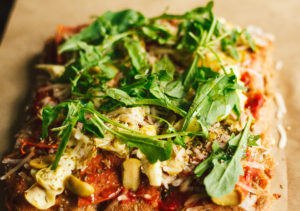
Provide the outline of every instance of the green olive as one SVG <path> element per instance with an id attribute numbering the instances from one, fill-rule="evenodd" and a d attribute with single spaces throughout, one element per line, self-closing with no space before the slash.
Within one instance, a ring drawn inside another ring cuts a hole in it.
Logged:
<path id="1" fill-rule="evenodd" d="M 202 130 L 200 123 L 197 120 L 197 118 L 193 118 L 190 122 L 186 129 L 186 131 L 193 132 L 197 132 Z M 174 124 L 174 128 L 178 131 L 182 129 L 184 123 L 184 119 L 181 119 Z M 186 135 L 185 139 L 184 139 L 186 143 L 192 140 L 192 138 L 191 138 L 187 136 Z"/>
<path id="2" fill-rule="evenodd" d="M 95 191 L 93 186 L 85 182 L 84 182 L 72 175 L 70 175 L 66 180 L 66 188 L 78 196 L 82 197 L 86 197 L 92 195 L 94 192 Z"/>
<path id="3" fill-rule="evenodd" d="M 197 118 L 193 118 L 190 122 L 187 128 L 186 127 L 186 131 L 192 132 L 196 132 L 201 131 L 201 125 L 198 123 Z M 174 124 L 174 128 L 177 130 L 181 130 L 184 123 L 184 119 L 181 119 Z"/>
<path id="4" fill-rule="evenodd" d="M 35 158 L 30 161 L 29 164 L 32 168 L 39 169 L 46 168 L 51 165 L 51 164 L 53 161 L 53 157 L 47 156 L 40 156 L 42 157 Z"/>
<path id="5" fill-rule="evenodd" d="M 201 131 L 201 126 L 197 120 L 197 118 L 193 118 L 190 122 L 186 130 L 192 132 L 196 132 Z"/>

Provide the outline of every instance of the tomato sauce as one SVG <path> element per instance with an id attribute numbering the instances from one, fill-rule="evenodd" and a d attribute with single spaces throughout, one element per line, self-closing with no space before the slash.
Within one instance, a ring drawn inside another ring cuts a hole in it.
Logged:
<path id="1" fill-rule="evenodd" d="M 94 187 L 95 191 L 91 196 L 87 197 L 78 197 L 78 206 L 86 206 L 92 204 L 99 203 L 113 198 L 119 195 L 122 190 L 122 186 L 119 177 L 119 169 L 121 162 L 122 164 L 122 159 L 119 158 L 112 154 L 108 153 L 103 153 L 98 155 L 90 161 L 87 167 L 81 174 L 81 179 L 86 182 L 90 184 Z"/>
<path id="2" fill-rule="evenodd" d="M 174 211 L 178 210 L 183 207 L 184 202 L 186 199 L 188 195 L 188 194 L 181 192 L 177 189 L 172 189 L 168 195 L 165 199 L 160 201 L 159 206 L 160 210 L 167 211 Z"/>
<path id="3" fill-rule="evenodd" d="M 247 87 L 249 87 L 250 84 L 252 80 L 252 77 L 249 72 L 244 72 L 241 77 L 241 81 L 245 83 L 243 84 Z"/>
<path id="4" fill-rule="evenodd" d="M 135 203 L 136 200 L 142 200 L 149 204 L 151 207 L 156 208 L 159 206 L 160 198 L 161 193 L 160 188 L 151 186 L 144 180 L 143 180 L 140 185 L 138 190 L 136 191 L 135 192 L 124 188 L 122 195 L 126 196 L 124 197 L 126 198 L 122 199 L 122 203 Z"/>
<path id="5" fill-rule="evenodd" d="M 248 99 L 245 105 L 245 107 L 250 109 L 251 112 L 255 119 L 258 119 L 259 115 L 259 111 L 260 109 L 263 105 L 265 101 L 263 94 L 258 92 L 258 93 L 249 94 Z"/>

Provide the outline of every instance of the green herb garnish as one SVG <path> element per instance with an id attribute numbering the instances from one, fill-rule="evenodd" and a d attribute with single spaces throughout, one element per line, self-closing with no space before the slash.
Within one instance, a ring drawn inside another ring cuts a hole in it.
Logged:
<path id="1" fill-rule="evenodd" d="M 248 144 L 247 142 L 249 135 L 250 126 L 252 122 L 252 117 L 250 117 L 243 131 L 238 135 L 231 137 L 226 148 L 224 149 L 220 147 L 217 142 L 213 142 L 212 151 L 210 155 L 206 160 L 202 162 L 196 167 L 194 171 L 197 176 L 200 177 L 210 168 L 212 167 L 211 171 L 204 179 L 204 184 L 207 192 L 209 196 L 218 198 L 223 196 L 233 191 L 234 187 L 238 180 L 240 175 L 243 175 L 243 169 L 241 161 L 245 153 L 246 148 Z"/>
<path id="2" fill-rule="evenodd" d="M 196 8 L 181 15 L 164 14 L 151 18 L 146 18 L 139 12 L 132 10 L 125 10 L 117 12 L 107 12 L 98 18 L 90 25 L 64 42 L 58 49 L 58 53 L 63 54 L 68 60 L 65 64 L 65 73 L 55 82 L 60 83 L 70 83 L 72 88 L 70 100 L 59 104 L 52 108 L 48 106 L 43 109 L 42 138 L 47 138 L 49 129 L 57 133 L 60 143 L 51 169 L 56 169 L 65 150 L 73 129 L 78 123 L 82 124 L 82 132 L 101 138 L 108 132 L 125 143 L 128 147 L 140 149 L 151 163 L 168 160 L 172 153 L 172 145 L 176 144 L 186 148 L 185 136 L 200 136 L 204 139 L 208 134 L 207 127 L 227 117 L 231 111 L 239 116 L 240 110 L 237 89 L 245 89 L 238 85 L 236 77 L 233 72 L 226 69 L 216 50 L 220 44 L 222 50 L 237 59 L 238 55 L 236 48 L 237 41 L 242 34 L 234 30 L 227 31 L 214 15 L 212 11 L 213 3 L 209 2 L 205 7 Z M 110 111 L 122 106 L 126 107 L 143 106 L 143 105 L 156 106 L 162 111 L 184 120 L 182 128 L 177 131 L 168 120 L 160 117 L 152 116 L 165 124 L 167 128 L 163 133 L 156 136 L 143 135 L 140 131 L 134 130 L 103 115 L 102 111 Z M 219 177 L 222 165 L 218 165 L 217 161 L 222 155 L 229 158 L 227 168 L 233 169 L 232 164 L 237 165 L 244 143 L 244 133 L 248 133 L 247 126 L 242 135 L 237 136 L 231 140 L 239 139 L 239 144 L 231 145 L 237 148 L 235 154 L 229 155 L 214 143 L 212 153 L 209 158 L 196 168 L 195 173 L 200 176 L 215 164 L 211 173 Z M 204 64 L 207 52 L 212 53 L 222 69 L 223 74 L 214 71 Z M 147 48 L 163 48 L 167 53 L 153 61 L 149 60 L 150 54 Z M 230 184 L 225 184 L 227 190 L 223 191 L 219 186 L 213 186 L 222 194 L 231 188 L 236 179 L 237 171 L 233 176 L 229 174 Z M 186 130 L 194 117 L 201 126 L 200 131 L 192 132 Z M 254 51 L 255 47 L 248 32 L 243 30 L 243 35 L 248 41 L 250 48 Z M 176 24 L 177 32 L 170 29 L 171 22 Z M 206 184 L 214 182 L 212 178 L 208 177 Z M 251 144 L 255 145 L 256 137 L 252 137 Z M 50 129 L 54 122 L 60 126 Z M 211 190 L 207 189 L 209 194 L 218 195 Z M 95 106 L 95 99 L 99 100 L 99 106 Z M 185 71 L 178 72 L 178 66 Z M 112 87 L 111 82 L 115 82 Z M 231 165 L 229 160 L 233 160 Z"/>

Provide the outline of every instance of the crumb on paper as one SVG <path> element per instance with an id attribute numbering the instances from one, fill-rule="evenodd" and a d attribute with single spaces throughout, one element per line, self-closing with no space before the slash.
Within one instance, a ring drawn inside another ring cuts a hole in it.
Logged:
<path id="1" fill-rule="evenodd" d="M 281 194 L 275 193 L 273 193 L 273 197 L 276 199 L 277 199 L 281 198 Z"/>

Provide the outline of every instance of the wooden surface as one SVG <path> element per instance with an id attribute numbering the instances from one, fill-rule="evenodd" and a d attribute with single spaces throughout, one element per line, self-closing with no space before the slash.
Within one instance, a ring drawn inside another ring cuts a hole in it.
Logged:
<path id="1" fill-rule="evenodd" d="M 88 22 L 90 15 L 102 13 L 107 10 L 117 10 L 127 8 L 137 9 L 149 16 L 161 13 L 168 7 L 170 12 L 183 12 L 194 7 L 203 5 L 206 1 L 186 0 L 163 0 L 153 0 L 149 1 L 143 0 L 88 0 L 18 0 L 12 14 L 2 43 L 0 47 L 0 117 L 0 155 L 7 152 L 14 142 L 13 135 L 22 123 L 22 111 L 29 97 L 31 83 L 32 68 L 42 50 L 43 44 L 49 36 L 54 34 L 58 24 L 71 25 Z M 275 58 L 283 61 L 284 66 L 280 73 L 280 89 L 286 100 L 288 111 L 284 124 L 292 128 L 288 132 L 287 159 L 288 187 L 288 199 L 286 195 L 275 203 L 274 210 L 287 210 L 285 204 L 288 200 L 288 211 L 300 209 L 300 172 L 300 133 L 298 119 L 300 115 L 300 61 L 299 57 L 300 53 L 300 19 L 299 15 L 300 7 L 300 0 L 215 0 L 215 15 L 224 17 L 232 22 L 243 26 L 256 25 L 275 35 L 276 39 L 275 46 Z M 285 183 L 286 171 L 286 165 L 279 164 L 278 168 L 280 180 L 284 186 L 284 193 L 287 187 Z M 284 152 L 280 151 L 279 162 L 285 162 Z"/>

